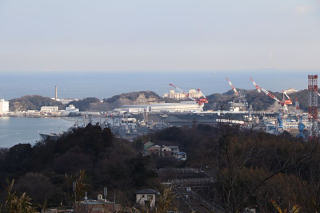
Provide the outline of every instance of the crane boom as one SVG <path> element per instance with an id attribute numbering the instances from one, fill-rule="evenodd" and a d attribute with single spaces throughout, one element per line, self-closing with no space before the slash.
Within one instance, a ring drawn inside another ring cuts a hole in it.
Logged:
<path id="1" fill-rule="evenodd" d="M 261 89 L 256 83 L 251 76 L 250 81 L 252 81 L 253 84 L 256 88 L 259 93 L 261 92 Z"/>
<path id="2" fill-rule="evenodd" d="M 228 78 L 226 78 L 227 81 L 229 85 L 232 89 L 237 97 L 238 95 L 239 97 L 239 92 L 237 90 L 233 85 L 230 79 Z"/>
<path id="3" fill-rule="evenodd" d="M 282 102 L 286 105 L 292 105 L 292 103 L 293 103 L 291 98 L 290 97 L 286 92 L 287 91 L 283 91 L 283 93 L 287 99 L 286 101 L 284 97 L 283 98 Z"/>
<path id="4" fill-rule="evenodd" d="M 170 83 L 169 86 L 170 86 L 178 90 L 180 90 L 178 91 L 186 95 L 187 98 L 191 99 L 191 100 L 196 102 L 200 105 L 203 105 L 204 103 L 208 103 L 208 100 L 204 94 L 203 93 L 203 97 L 202 98 L 198 98 L 196 99 L 191 96 L 190 96 L 189 92 L 185 92 L 184 90 L 177 86 L 172 83 Z"/>
<path id="5" fill-rule="evenodd" d="M 179 87 L 178 87 L 172 83 L 171 83 L 168 85 L 176 89 L 180 92 L 184 94 L 186 94 L 186 92 L 184 92 L 184 90 Z"/>
<path id="6" fill-rule="evenodd" d="M 251 78 L 250 79 L 253 83 L 253 84 L 256 88 L 258 91 L 258 92 L 260 91 L 261 93 L 261 91 L 274 100 L 281 104 L 282 103 L 277 97 L 267 90 L 263 88 L 256 84 L 254 80 Z"/>

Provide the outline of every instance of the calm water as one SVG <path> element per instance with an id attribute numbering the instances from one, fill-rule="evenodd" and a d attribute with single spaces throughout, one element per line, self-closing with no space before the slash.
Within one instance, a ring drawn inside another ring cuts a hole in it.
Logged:
<path id="1" fill-rule="evenodd" d="M 226 76 L 230 78 L 236 87 L 246 89 L 255 89 L 249 79 L 252 76 L 258 84 L 272 91 L 279 91 L 289 88 L 302 89 L 307 88 L 307 76 L 308 72 L 300 71 L 291 72 L 289 71 L 278 71 L 259 70 L 251 71 L 208 72 L 129 72 L 125 73 L 121 72 L 117 73 L 89 72 L 40 72 L 36 73 L 24 72 L 9 72 L 0 72 L 0 98 L 10 99 L 26 95 L 36 94 L 50 97 L 54 97 L 54 85 L 58 85 L 58 96 L 62 98 L 79 98 L 90 97 L 107 98 L 125 92 L 147 90 L 151 90 L 161 95 L 171 89 L 168 83 L 173 83 L 184 89 L 199 88 L 207 95 L 217 92 L 225 92 L 231 89 L 225 80 Z"/>
<path id="2" fill-rule="evenodd" d="M 33 144 L 40 139 L 39 133 L 60 133 L 67 130 L 74 125 L 76 119 L 70 118 L 10 118 L 0 117 L 0 147 L 10 147 L 16 144 L 21 143 L 29 143 Z"/>

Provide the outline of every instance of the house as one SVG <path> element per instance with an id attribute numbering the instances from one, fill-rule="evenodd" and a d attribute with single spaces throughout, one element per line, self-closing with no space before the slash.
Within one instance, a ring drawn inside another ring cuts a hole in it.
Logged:
<path id="1" fill-rule="evenodd" d="M 187 159 L 187 155 L 185 152 L 181 152 L 179 148 L 179 146 L 155 145 L 155 144 L 151 142 L 148 142 L 144 144 L 144 154 L 145 156 L 150 155 L 156 155 L 160 157 L 171 158 L 175 158 L 175 159 L 184 161 Z"/>
<path id="2" fill-rule="evenodd" d="M 180 152 L 179 147 L 180 146 L 168 146 L 171 150 L 172 153 L 176 153 Z"/>
<path id="3" fill-rule="evenodd" d="M 74 212 L 73 209 L 64 209 L 56 208 L 52 208 L 50 209 L 42 210 L 41 213 L 72 213 Z"/>
<path id="4" fill-rule="evenodd" d="M 173 153 L 173 155 L 177 160 L 186 161 L 187 159 L 187 154 L 184 152 L 175 152 L 177 153 Z"/>
<path id="5" fill-rule="evenodd" d="M 150 154 L 148 155 L 154 154 L 155 155 L 159 155 L 160 157 L 161 150 L 161 146 L 157 145 L 155 145 L 151 147 L 146 151 Z"/>
<path id="6" fill-rule="evenodd" d="M 153 145 L 154 147 L 154 143 L 151 142 L 151 141 L 147 141 L 149 142 L 144 143 L 144 146 L 143 155 L 147 156 L 145 155 L 150 155 L 149 150 Z"/>
<path id="7" fill-rule="evenodd" d="M 86 199 L 82 201 L 76 202 L 74 208 L 74 213 L 88 213 L 86 212 L 95 213 L 110 213 L 119 212 L 121 211 L 121 207 L 120 205 L 109 201 L 105 199 L 104 200 L 102 195 L 98 195 L 98 199 L 96 200 L 92 200 Z"/>
<path id="8" fill-rule="evenodd" d="M 136 203 L 140 205 L 141 206 L 149 208 L 154 208 L 156 203 L 156 195 L 160 194 L 159 193 L 159 192 L 153 189 L 144 189 L 136 192 Z"/>
<path id="9" fill-rule="evenodd" d="M 161 156 L 164 157 L 172 157 L 173 155 L 171 148 L 168 146 L 163 145 L 162 147 L 161 145 Z"/>

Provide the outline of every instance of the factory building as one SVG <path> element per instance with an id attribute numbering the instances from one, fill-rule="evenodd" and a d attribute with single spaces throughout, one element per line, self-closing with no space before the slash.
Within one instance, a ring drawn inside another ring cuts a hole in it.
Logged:
<path id="1" fill-rule="evenodd" d="M 58 112 L 59 111 L 58 106 L 42 106 L 40 110 L 40 112 L 45 113 L 49 113 Z"/>
<path id="2" fill-rule="evenodd" d="M 141 113 L 148 112 L 153 113 L 172 112 L 170 113 L 179 112 L 202 112 L 203 110 L 203 105 L 199 105 L 199 104 L 193 101 L 183 101 L 185 102 L 175 103 L 163 103 L 144 105 L 125 105 L 121 107 L 114 110 L 115 111 L 121 112 L 136 113 Z"/>
<path id="3" fill-rule="evenodd" d="M 200 89 L 190 89 L 188 93 L 177 92 L 174 90 L 170 90 L 169 93 L 166 93 L 162 96 L 165 98 L 167 98 L 177 100 L 182 100 L 191 99 L 189 98 L 197 99 L 203 97 L 204 97 L 204 95 L 201 91 Z"/>
<path id="4" fill-rule="evenodd" d="M 3 114 L 5 114 L 9 112 L 9 101 L 5 101 L 4 99 L 0 99 L 0 115 Z"/>

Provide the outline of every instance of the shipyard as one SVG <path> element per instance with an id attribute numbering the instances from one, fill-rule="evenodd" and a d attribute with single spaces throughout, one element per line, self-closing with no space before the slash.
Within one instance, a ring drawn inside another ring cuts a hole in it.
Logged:
<path id="1" fill-rule="evenodd" d="M 236 125 L 242 128 L 251 129 L 277 135 L 287 132 L 304 140 L 315 134 L 316 122 L 312 118 L 316 116 L 307 111 L 300 108 L 299 99 L 290 97 L 300 92 L 291 88 L 283 91 L 276 96 L 271 92 L 260 86 L 251 78 L 249 82 L 253 88 L 250 92 L 258 96 L 271 103 L 272 108 L 267 110 L 257 110 L 255 101 L 247 102 L 246 91 L 236 88 L 228 77 L 224 81 L 230 88 L 227 98 L 223 103 L 209 100 L 200 89 L 189 89 L 186 91 L 172 83 L 168 84 L 169 91 L 161 97 L 152 97 L 146 98 L 149 94 L 139 93 L 134 93 L 136 97 L 135 102 L 123 102 L 123 104 L 113 104 L 111 108 L 104 109 L 105 101 L 97 99 L 95 105 L 101 106 L 98 110 L 82 109 L 79 104 L 82 100 L 78 98 L 63 98 L 59 99 L 57 86 L 54 87 L 54 98 L 48 98 L 48 105 L 41 105 L 39 110 L 35 109 L 27 109 L 23 110 L 17 106 L 19 102 L 11 103 L 3 99 L 0 100 L 0 115 L 3 117 L 31 117 L 35 118 L 46 117 L 75 117 L 74 126 L 85 125 L 89 123 L 99 123 L 104 126 L 111 128 L 114 133 L 120 137 L 133 140 L 140 135 L 145 135 L 157 130 L 173 126 L 191 126 L 197 124 L 203 124 L 216 126 L 221 124 Z M 314 100 L 318 97 L 319 93 L 311 99 Z M 309 90 L 308 94 L 309 96 L 313 93 Z M 10 111 L 10 106 L 15 109 Z M 317 80 L 316 75 L 313 76 Z M 207 106 L 215 106 L 210 108 Z M 49 134 L 57 134 L 53 132 Z"/>

